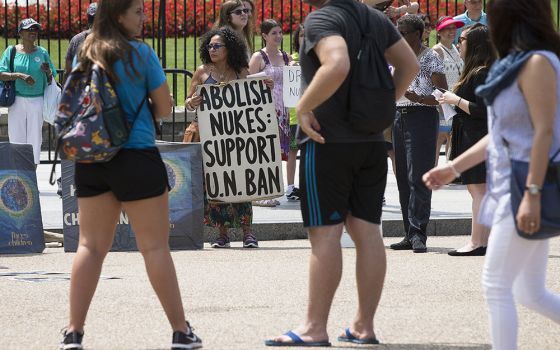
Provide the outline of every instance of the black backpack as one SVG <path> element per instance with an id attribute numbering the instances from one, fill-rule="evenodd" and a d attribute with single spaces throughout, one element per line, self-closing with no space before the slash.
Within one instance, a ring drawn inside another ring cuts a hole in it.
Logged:
<path id="1" fill-rule="evenodd" d="M 333 2 L 332 4 L 343 9 L 352 15 L 360 28 L 361 35 L 358 53 L 354 54 L 349 51 L 351 67 L 350 72 L 350 82 L 347 111 L 348 110 L 347 118 L 353 129 L 361 133 L 373 134 L 382 132 L 393 123 L 396 112 L 395 87 L 389 68 L 384 56 L 385 48 L 379 48 L 375 39 L 376 35 L 385 35 L 385 33 L 375 30 L 374 25 L 377 21 L 372 11 L 377 11 L 368 8 L 368 6 L 357 2 L 347 3 Z"/>

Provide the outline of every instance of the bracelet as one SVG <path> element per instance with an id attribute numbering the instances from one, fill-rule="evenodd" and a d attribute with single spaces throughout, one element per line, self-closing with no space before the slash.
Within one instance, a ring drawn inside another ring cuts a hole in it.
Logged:
<path id="1" fill-rule="evenodd" d="M 461 175 L 461 173 L 457 171 L 457 170 L 454 166 L 453 161 L 449 161 L 447 164 L 448 166 L 452 171 L 455 178 L 459 178 Z"/>
<path id="2" fill-rule="evenodd" d="M 461 107 L 459 106 L 462 101 L 462 100 L 461 96 L 460 99 L 456 105 L 456 106 Z"/>

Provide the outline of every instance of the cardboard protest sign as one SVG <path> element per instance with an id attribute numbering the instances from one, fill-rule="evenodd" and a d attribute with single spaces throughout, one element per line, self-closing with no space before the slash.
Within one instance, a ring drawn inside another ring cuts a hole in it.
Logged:
<path id="1" fill-rule="evenodd" d="M 299 100 L 301 93 L 301 66 L 283 66 L 283 101 L 285 107 L 296 107 L 297 103 Z"/>
<path id="2" fill-rule="evenodd" d="M 0 254 L 40 253 L 44 250 L 45 246 L 38 188 L 32 146 L 28 144 L 11 144 L 3 141 L 0 145 Z"/>
<path id="3" fill-rule="evenodd" d="M 170 189 L 169 194 L 169 213 L 170 231 L 169 244 L 171 249 L 203 249 L 203 231 L 204 197 L 202 183 L 202 165 L 201 148 L 199 144 L 162 143 L 157 144 L 167 171 Z M 66 252 L 73 252 L 77 250 L 79 235 L 79 228 L 77 199 L 75 195 L 74 174 L 75 163 L 67 160 L 62 160 L 63 217 L 64 248 Z M 114 241 L 111 251 L 126 251 L 137 250 L 135 238 L 126 212 L 122 212 L 118 223 Z"/>
<path id="4" fill-rule="evenodd" d="M 227 84 L 217 85 L 202 84 L 198 87 L 197 94 L 203 97 L 197 112 L 202 146 L 206 192 L 208 200 L 235 203 L 282 196 L 284 191 L 279 138 L 279 129 L 272 92 L 265 84 L 263 78 L 235 80 Z"/>

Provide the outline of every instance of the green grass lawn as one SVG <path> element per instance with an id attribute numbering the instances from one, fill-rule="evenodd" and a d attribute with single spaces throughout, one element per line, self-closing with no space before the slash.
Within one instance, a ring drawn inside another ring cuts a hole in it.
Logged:
<path id="1" fill-rule="evenodd" d="M 172 68 L 185 69 L 193 73 L 195 69 L 201 63 L 198 52 L 199 40 L 192 37 L 186 38 L 168 38 L 166 41 L 166 57 L 165 68 Z M 50 41 L 43 39 L 39 44 L 47 49 L 55 66 L 59 69 L 64 69 L 64 65 L 65 55 L 68 47 L 69 41 L 65 39 L 51 39 Z M 168 81 L 170 88 L 173 92 L 177 103 L 182 104 L 185 99 L 185 93 L 188 89 L 190 83 L 190 79 L 185 79 L 185 75 L 180 74 L 176 75 L 168 74 Z M 153 47 L 156 52 L 162 49 L 157 47 L 157 41 L 154 42 L 151 38 L 146 38 L 144 42 Z M 6 45 L 5 39 L 0 39 L 0 52 L 4 52 Z M 255 37 L 255 47 L 260 48 L 262 43 L 260 37 Z M 286 34 L 284 49 L 288 51 L 289 40 L 289 36 Z M 16 39 L 8 39 L 8 45 L 12 45 L 16 43 Z M 160 58 L 163 55 L 159 54 Z"/>

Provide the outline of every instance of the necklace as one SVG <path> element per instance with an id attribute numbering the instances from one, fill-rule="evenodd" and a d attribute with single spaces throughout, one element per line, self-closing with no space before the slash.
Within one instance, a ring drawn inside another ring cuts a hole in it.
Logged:
<path id="1" fill-rule="evenodd" d="M 216 65 L 214 65 L 215 70 L 218 75 L 219 80 L 217 81 L 220 82 L 224 82 L 226 77 L 227 72 L 227 68 L 222 72 L 220 73 Z"/>

